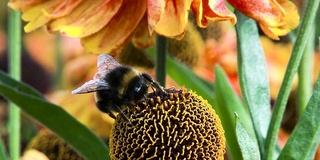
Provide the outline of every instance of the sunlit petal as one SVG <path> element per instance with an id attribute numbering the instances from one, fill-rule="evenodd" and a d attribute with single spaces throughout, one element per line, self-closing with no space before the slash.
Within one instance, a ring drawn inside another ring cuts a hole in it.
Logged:
<path id="1" fill-rule="evenodd" d="M 167 37 L 180 39 L 184 35 L 186 28 L 186 27 L 188 20 L 188 12 L 190 9 L 190 7 L 192 0 L 168 0 L 166 3 L 165 9 L 163 14 L 161 18 L 155 27 L 155 31 L 159 34 Z"/>
<path id="2" fill-rule="evenodd" d="M 139 23 L 146 11 L 146 5 L 147 5 L 145 0 L 134 0 L 136 1 L 128 0 L 124 0 L 121 7 L 118 12 L 104 28 L 99 32 L 90 36 L 82 38 L 81 42 L 84 46 L 86 48 L 90 51 L 94 53 L 114 53 L 118 52 L 131 37 L 135 29 Z"/>
<path id="3" fill-rule="evenodd" d="M 49 24 L 48 29 L 50 32 L 54 32 L 59 31 L 64 35 L 72 37 L 85 37 L 93 34 L 101 30 L 104 26 L 108 24 L 113 17 L 118 11 L 122 3 L 122 0 L 107 0 L 105 1 L 97 1 L 96 3 L 92 3 L 92 1 L 84 1 L 71 13 L 67 16 L 54 20 Z M 132 13 L 128 14 L 129 15 Z"/>

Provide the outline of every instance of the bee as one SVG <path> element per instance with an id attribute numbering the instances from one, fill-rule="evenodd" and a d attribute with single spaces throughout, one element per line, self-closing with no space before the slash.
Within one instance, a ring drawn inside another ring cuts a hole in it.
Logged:
<path id="1" fill-rule="evenodd" d="M 122 111 L 121 107 L 125 105 L 129 106 L 131 102 L 137 102 L 143 100 L 148 92 L 149 87 L 152 87 L 152 89 L 160 90 L 164 92 L 163 88 L 155 81 L 153 80 L 151 76 L 145 73 L 140 72 L 135 69 L 131 67 L 122 65 L 116 61 L 113 57 L 107 54 L 102 54 L 98 56 L 98 64 L 97 62 L 98 71 L 92 79 L 73 91 L 72 90 L 72 94 L 80 94 L 94 92 L 95 99 L 97 108 L 101 111 L 108 114 L 115 119 L 116 117 L 113 112 L 120 113 L 123 118 L 129 121 L 129 119 Z"/>

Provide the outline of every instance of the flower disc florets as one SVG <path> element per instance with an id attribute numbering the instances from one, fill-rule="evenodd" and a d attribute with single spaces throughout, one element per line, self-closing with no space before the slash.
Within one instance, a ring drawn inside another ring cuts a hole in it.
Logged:
<path id="1" fill-rule="evenodd" d="M 207 101 L 193 92 L 185 89 L 180 90 L 172 89 L 165 89 L 166 92 L 158 91 L 148 94 L 146 100 L 130 106 L 126 106 L 123 112 L 129 117 L 130 123 L 118 115 L 111 132 L 110 143 L 110 149 L 111 159 L 222 159 L 225 152 L 225 142 L 224 131 L 218 116 Z"/>

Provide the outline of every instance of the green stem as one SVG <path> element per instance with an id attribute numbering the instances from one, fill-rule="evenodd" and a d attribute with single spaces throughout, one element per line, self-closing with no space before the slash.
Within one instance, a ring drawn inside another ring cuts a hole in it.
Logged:
<path id="1" fill-rule="evenodd" d="M 156 52 L 155 65 L 156 77 L 156 81 L 161 85 L 165 87 L 166 81 L 166 61 L 167 49 L 168 43 L 166 38 L 158 35 L 156 37 Z"/>
<path id="2" fill-rule="evenodd" d="M 280 126 L 283 115 L 289 95 L 294 75 L 296 73 L 304 51 L 311 28 L 315 18 L 316 12 L 320 2 L 320 0 L 309 0 L 306 11 L 301 23 L 296 41 L 295 42 L 293 49 L 282 84 L 276 101 L 269 128 L 266 141 L 266 145 L 267 153 L 265 159 L 271 160 L 273 157 L 274 150 L 277 136 Z"/>
<path id="3" fill-rule="evenodd" d="M 62 86 L 61 81 L 62 77 L 63 57 L 61 47 L 61 37 L 58 33 L 58 35 L 56 35 L 55 40 L 55 62 L 57 67 L 56 68 L 54 79 L 55 83 L 56 86 L 54 86 L 58 89 L 61 89 Z"/>
<path id="4" fill-rule="evenodd" d="M 14 79 L 19 80 L 20 80 L 21 66 L 21 28 L 20 13 L 16 12 L 11 9 L 9 10 L 8 27 L 8 39 L 9 49 L 8 47 L 9 53 L 9 73 Z M 9 142 L 10 156 L 12 160 L 18 160 L 20 156 L 20 108 L 13 104 L 14 103 L 9 103 Z"/>
<path id="5" fill-rule="evenodd" d="M 312 90 L 313 68 L 314 45 L 314 38 L 315 29 L 314 24 L 313 22 L 313 26 L 311 29 L 310 37 L 308 38 L 308 42 L 304 51 L 300 65 L 298 71 L 298 98 L 298 107 L 299 117 L 301 116 L 312 94 Z"/>

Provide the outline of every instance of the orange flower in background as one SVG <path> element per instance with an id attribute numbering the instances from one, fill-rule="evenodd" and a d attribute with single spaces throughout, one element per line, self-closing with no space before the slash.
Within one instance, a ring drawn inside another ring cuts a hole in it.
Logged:
<path id="1" fill-rule="evenodd" d="M 155 32 L 166 37 L 180 39 L 184 36 L 188 20 L 189 9 L 193 11 L 195 16 L 196 21 L 199 27 L 207 27 L 210 21 L 216 22 L 220 21 L 229 20 L 232 24 L 236 24 L 236 16 L 225 6 L 225 0 L 121 0 L 106 0 L 100 1 L 78 0 L 11 0 L 8 5 L 14 9 L 23 12 L 22 19 L 29 23 L 24 28 L 26 32 L 30 32 L 42 26 L 46 26 L 49 32 L 59 32 L 63 35 L 71 37 L 81 38 L 82 45 L 91 52 L 96 53 L 106 53 L 115 54 L 119 52 L 131 39 L 135 46 L 142 49 L 152 46 L 154 42 L 152 34 Z M 274 39 L 279 39 L 278 36 L 285 35 L 293 29 L 297 27 L 299 21 L 299 17 L 296 6 L 291 2 L 287 0 L 227 0 L 231 5 L 241 12 L 256 20 L 260 25 L 265 34 Z"/>
<path id="2" fill-rule="evenodd" d="M 26 32 L 30 32 L 42 26 L 46 26 L 49 32 L 59 32 L 67 36 L 81 38 L 81 42 L 85 48 L 94 53 L 118 53 L 124 46 L 128 42 L 133 38 L 133 43 L 140 48 L 146 48 L 153 44 L 151 39 L 153 31 L 167 37 L 181 39 L 185 32 L 188 19 L 188 12 L 191 8 L 195 14 L 198 24 L 202 27 L 208 26 L 208 21 L 213 21 L 230 20 L 233 24 L 237 21 L 235 15 L 225 7 L 224 0 L 137 0 L 133 1 L 129 0 L 109 0 L 99 1 L 77 0 L 32 0 L 28 1 L 22 0 L 11 0 L 9 6 L 14 9 L 23 12 L 22 19 L 29 23 L 24 28 Z"/>
<path id="3" fill-rule="evenodd" d="M 235 9 L 239 11 L 258 22 L 261 28 L 266 35 L 272 39 L 279 40 L 279 36 L 285 35 L 289 32 L 297 27 L 300 19 L 297 8 L 291 1 L 287 0 L 227 0 Z"/>

